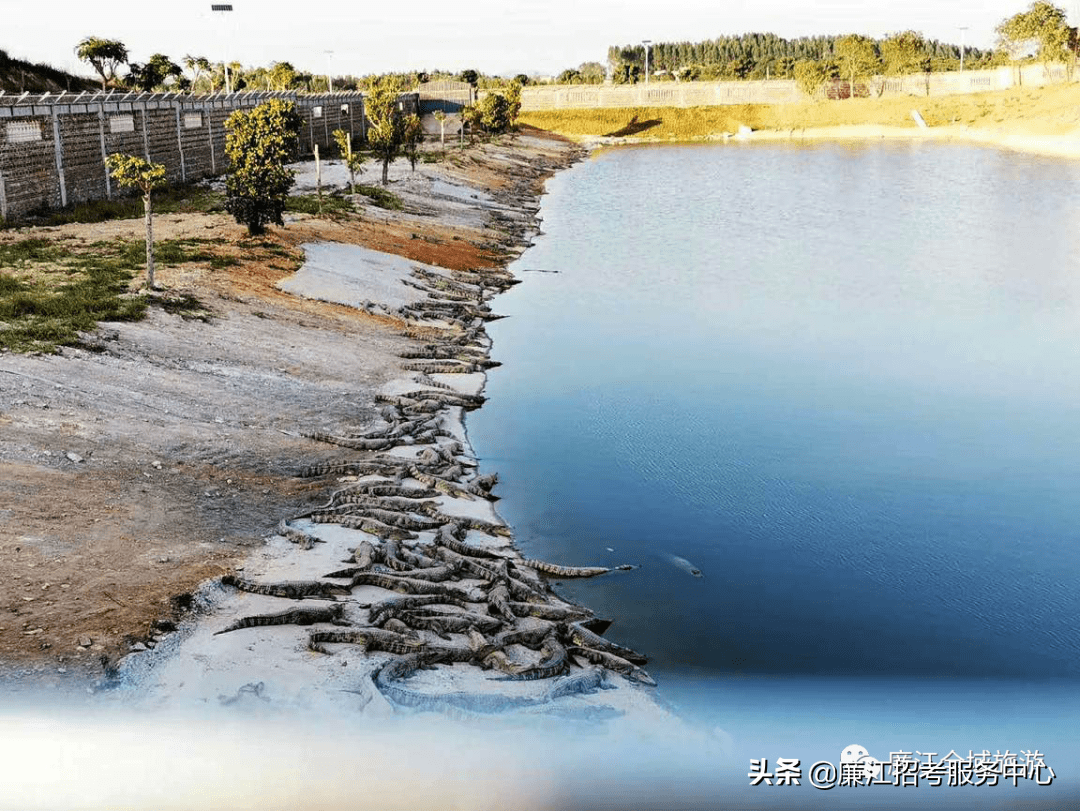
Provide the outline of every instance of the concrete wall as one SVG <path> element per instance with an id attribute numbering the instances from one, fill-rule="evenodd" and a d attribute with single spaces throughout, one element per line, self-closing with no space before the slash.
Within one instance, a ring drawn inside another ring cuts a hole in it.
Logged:
<path id="1" fill-rule="evenodd" d="M 656 82 L 631 85 L 538 85 L 522 88 L 522 111 L 555 109 L 642 107 L 646 106 L 675 107 L 729 105 L 755 103 L 770 104 L 804 101 L 808 98 L 792 80 L 697 82 Z M 1022 68 L 1004 67 L 987 70 L 922 74 L 903 77 L 877 77 L 857 86 L 857 92 L 873 96 L 939 96 L 1007 89 L 1018 85 L 1034 86 L 1067 81 L 1065 66 L 1033 64 Z M 846 83 L 840 82 L 831 91 L 823 89 L 818 96 L 834 95 L 839 91 L 846 95 Z"/>
<path id="2" fill-rule="evenodd" d="M 105 168 L 105 157 L 115 153 L 135 154 L 166 166 L 170 182 L 185 182 L 226 171 L 224 122 L 234 110 L 251 108 L 273 97 L 293 100 L 302 119 L 299 142 L 300 153 L 309 153 L 317 143 L 321 149 L 334 149 L 332 131 L 343 128 L 362 141 L 366 130 L 361 92 L 312 95 L 289 93 L 243 93 L 202 97 L 173 94 L 93 93 L 34 96 L 0 95 L 0 218 L 10 221 L 37 209 L 114 197 L 118 193 Z M 415 93 L 402 97 L 408 112 L 419 108 Z"/>

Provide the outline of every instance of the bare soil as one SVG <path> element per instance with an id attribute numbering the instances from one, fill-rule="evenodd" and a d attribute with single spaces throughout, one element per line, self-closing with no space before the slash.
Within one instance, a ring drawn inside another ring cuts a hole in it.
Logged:
<path id="1" fill-rule="evenodd" d="M 401 374 L 399 353 L 413 343 L 399 334 L 396 320 L 329 303 L 297 298 L 274 287 L 302 264 L 304 242 L 331 241 L 357 244 L 453 269 L 494 267 L 505 261 L 521 238 L 484 208 L 427 194 L 433 180 L 468 185 L 509 209 L 535 203 L 545 178 L 581 155 L 570 142 L 532 131 L 510 140 L 472 147 L 452 163 L 424 164 L 413 174 L 403 160 L 393 167 L 391 190 L 406 202 L 401 213 L 372 208 L 334 220 L 302 215 L 290 217 L 285 227 L 253 239 L 227 215 L 165 215 L 154 220 L 156 238 L 211 238 L 216 254 L 234 257 L 237 264 L 217 270 L 202 262 L 158 268 L 157 279 L 171 293 L 191 294 L 209 311 L 208 321 L 194 320 L 153 307 L 143 322 L 102 324 L 79 348 L 64 347 L 57 355 L 0 355 L 0 666 L 8 679 L 73 685 L 99 677 L 103 667 L 139 643 L 154 646 L 154 636 L 180 617 L 190 592 L 206 578 L 224 573 L 271 535 L 279 520 L 323 499 L 322 488 L 294 475 L 302 466 L 341 455 L 300 435 L 303 431 L 360 428 L 372 420 L 374 389 Z M 78 246 L 118 237 L 142 238 L 141 219 L 0 231 L 0 242 L 41 236 Z M 363 182 L 371 182 L 379 169 L 368 166 Z"/>

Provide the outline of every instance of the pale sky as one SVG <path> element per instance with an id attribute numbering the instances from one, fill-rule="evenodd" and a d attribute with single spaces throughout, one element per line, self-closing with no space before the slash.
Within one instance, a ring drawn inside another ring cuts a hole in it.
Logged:
<path id="1" fill-rule="evenodd" d="M 186 54 L 238 61 L 249 67 L 283 60 L 311 73 L 360 74 L 417 69 L 477 70 L 493 74 L 553 74 L 586 61 L 605 61 L 607 45 L 704 39 L 749 32 L 771 32 L 789 38 L 806 35 L 858 33 L 876 37 L 907 29 L 919 30 L 928 38 L 959 43 L 964 25 L 966 44 L 989 49 L 994 43 L 993 28 L 1003 19 L 1025 9 L 1031 0 L 835 0 L 675 0 L 666 3 L 653 0 L 507 0 L 372 2 L 357 0 L 234 0 L 230 14 L 212 14 L 209 0 L 119 0 L 51 2 L 0 0 L 0 47 L 15 57 L 44 62 L 90 77 L 94 71 L 74 58 L 73 49 L 87 35 L 124 41 L 133 61 L 142 61 L 159 51 L 178 62 Z M 1080 0 L 1058 0 L 1072 14 Z"/>

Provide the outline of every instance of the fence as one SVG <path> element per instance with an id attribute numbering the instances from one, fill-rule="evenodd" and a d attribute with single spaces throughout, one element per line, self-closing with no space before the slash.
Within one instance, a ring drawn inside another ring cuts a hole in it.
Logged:
<path id="1" fill-rule="evenodd" d="M 757 81 L 701 82 L 656 82 L 631 85 L 541 85 L 524 87 L 522 93 L 522 111 L 583 108 L 668 107 L 789 103 L 808 100 L 793 80 L 762 80 Z M 1066 81 L 1070 78 L 1064 65 L 1031 64 L 1020 67 L 1001 67 L 988 70 L 919 74 L 902 77 L 877 77 L 865 83 L 865 93 L 876 96 L 942 96 L 1007 89 L 1016 86 L 1036 86 Z"/>
<path id="2" fill-rule="evenodd" d="M 117 191 L 105 166 L 106 156 L 116 153 L 136 154 L 165 165 L 170 182 L 185 182 L 226 171 L 224 120 L 235 110 L 250 108 L 274 97 L 293 101 L 303 121 L 299 138 L 301 152 L 310 151 L 314 145 L 332 149 L 332 131 L 342 128 L 362 140 L 366 134 L 363 97 L 359 92 L 314 95 L 285 92 L 241 93 L 198 96 L 156 93 L 96 93 L 6 96 L 0 91 L 0 220 L 11 221 L 36 209 L 62 207 L 72 203 L 113 197 Z M 403 110 L 414 112 L 420 108 L 416 94 L 402 95 Z"/>
<path id="3" fill-rule="evenodd" d="M 459 113 L 462 107 L 474 104 L 476 100 L 475 89 L 469 84 L 464 82 L 450 81 L 438 81 L 420 84 L 417 90 L 420 115 L 432 113 L 440 110 L 445 113 Z"/>

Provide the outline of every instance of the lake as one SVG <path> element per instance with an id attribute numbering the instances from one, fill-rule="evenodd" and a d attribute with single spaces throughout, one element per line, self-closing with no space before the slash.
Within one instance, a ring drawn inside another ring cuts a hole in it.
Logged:
<path id="1" fill-rule="evenodd" d="M 1058 782 L 1034 794 L 1047 800 L 1079 785 L 1066 766 L 1077 757 L 1075 680 L 1080 674 L 1080 419 L 1080 165 L 975 146 L 885 142 L 799 146 L 780 144 L 638 147 L 604 151 L 548 181 L 541 235 L 513 268 L 525 282 L 496 300 L 494 309 L 511 317 L 488 326 L 501 367 L 489 373 L 487 405 L 470 415 L 467 428 L 484 470 L 500 472 L 499 507 L 525 555 L 573 565 L 634 564 L 640 568 L 558 588 L 616 621 L 606 636 L 649 654 L 661 699 L 732 736 L 734 784 L 746 786 L 749 746 L 768 759 L 819 746 L 826 755 L 858 739 L 882 761 L 891 749 L 1056 747 Z M 1003 702 L 1019 720 L 1002 724 Z M 844 807 L 830 791 L 827 807 Z"/>

